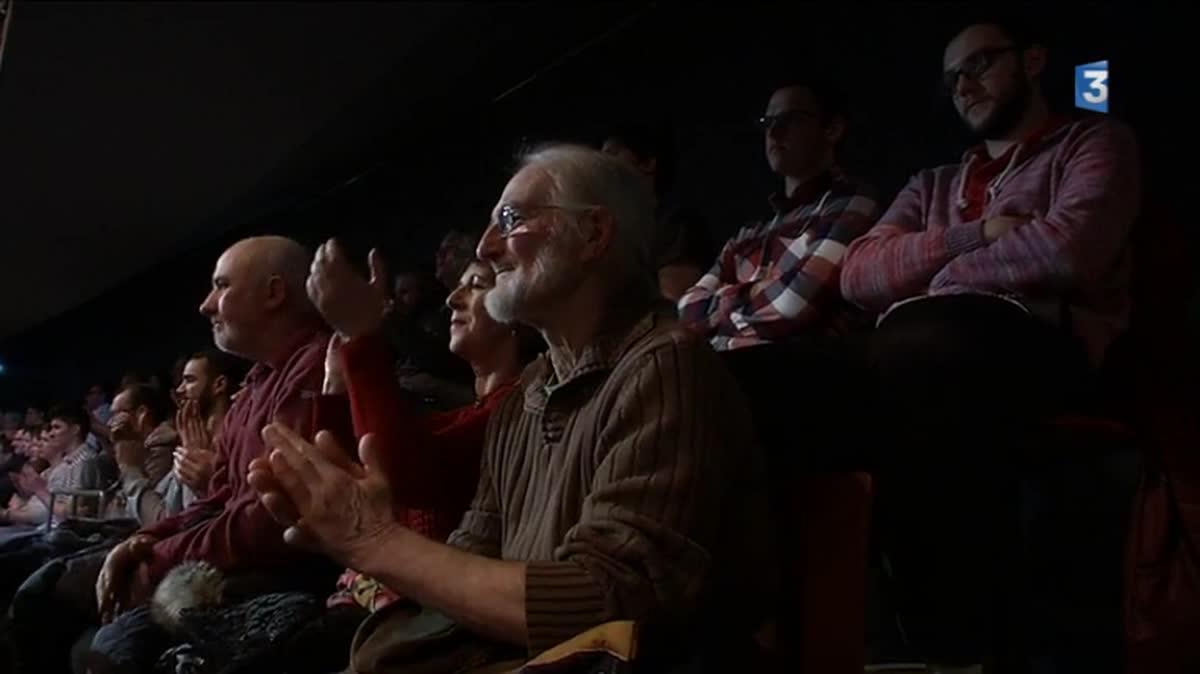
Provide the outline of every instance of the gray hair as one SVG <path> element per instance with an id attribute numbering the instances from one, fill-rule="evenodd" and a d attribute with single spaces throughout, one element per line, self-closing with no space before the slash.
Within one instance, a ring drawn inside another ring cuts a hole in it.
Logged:
<path id="1" fill-rule="evenodd" d="M 532 149 L 521 156 L 520 168 L 535 166 L 545 171 L 551 183 L 550 201 L 557 204 L 602 207 L 612 215 L 615 229 L 605 271 L 612 293 L 631 294 L 630 299 L 651 299 L 659 294 L 651 252 L 657 226 L 655 215 L 655 199 L 650 186 L 643 176 L 625 162 L 588 147 L 569 144 L 549 144 Z"/>

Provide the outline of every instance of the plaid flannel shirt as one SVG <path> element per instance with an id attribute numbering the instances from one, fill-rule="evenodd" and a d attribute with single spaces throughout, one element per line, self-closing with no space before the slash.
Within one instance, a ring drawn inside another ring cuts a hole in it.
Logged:
<path id="1" fill-rule="evenodd" d="M 878 216 L 878 206 L 868 187 L 834 170 L 799 187 L 787 201 L 775 196 L 770 200 L 777 214 L 772 219 L 743 229 L 725 245 L 714 267 L 681 298 L 678 306 L 681 321 L 695 332 L 708 338 L 716 350 L 731 350 L 785 339 L 809 328 L 836 334 L 845 332 L 856 310 L 841 298 L 840 275 L 843 258 L 850 242 L 869 231 Z"/>

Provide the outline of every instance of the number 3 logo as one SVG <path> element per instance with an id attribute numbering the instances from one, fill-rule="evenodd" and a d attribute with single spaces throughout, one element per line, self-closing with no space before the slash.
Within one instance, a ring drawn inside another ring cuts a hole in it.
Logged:
<path id="1" fill-rule="evenodd" d="M 1108 97 L 1108 87 L 1107 83 L 1108 75 L 1108 70 L 1084 70 L 1082 74 L 1085 79 L 1089 80 L 1089 89 L 1096 91 L 1089 91 L 1082 92 L 1083 98 L 1093 104 L 1098 104 L 1106 102 Z"/>
<path id="2" fill-rule="evenodd" d="M 1109 62 L 1105 60 L 1075 66 L 1075 101 L 1076 107 L 1096 112 L 1107 113 L 1109 102 Z"/>

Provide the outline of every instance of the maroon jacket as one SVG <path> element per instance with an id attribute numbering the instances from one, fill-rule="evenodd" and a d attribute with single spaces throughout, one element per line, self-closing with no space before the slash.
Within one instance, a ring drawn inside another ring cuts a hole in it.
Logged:
<path id="1" fill-rule="evenodd" d="M 207 497 L 194 503 L 180 514 L 141 530 L 158 538 L 149 567 L 151 581 L 156 583 L 175 565 L 188 560 L 205 560 L 226 573 L 263 571 L 273 567 L 286 567 L 289 572 L 297 572 L 297 564 L 312 564 L 315 568 L 329 563 L 320 558 L 287 545 L 282 538 L 283 531 L 261 504 L 255 491 L 247 482 L 248 464 L 265 452 L 261 432 L 265 425 L 277 420 L 285 423 L 302 436 L 310 438 L 314 435 L 315 401 L 321 391 L 328 334 L 313 331 L 303 336 L 289 356 L 276 366 L 258 363 L 249 372 L 244 386 L 224 420 L 216 444 L 217 462 Z"/>

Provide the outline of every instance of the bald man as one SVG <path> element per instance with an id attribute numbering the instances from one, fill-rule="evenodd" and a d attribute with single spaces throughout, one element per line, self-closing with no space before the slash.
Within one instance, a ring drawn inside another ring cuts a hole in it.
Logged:
<path id="1" fill-rule="evenodd" d="M 309 253 L 294 241 L 279 237 L 259 237 L 242 240 L 223 253 L 216 263 L 211 288 L 199 311 L 211 321 L 214 341 L 219 350 L 254 361 L 241 394 L 227 414 L 216 445 L 217 463 L 207 496 L 177 515 L 141 530 L 109 553 L 96 584 L 99 619 L 107 625 L 98 632 L 86 660 L 92 673 L 147 670 L 169 644 L 167 635 L 154 626 L 144 602 L 152 589 L 175 566 L 189 560 L 205 560 L 249 591 L 233 598 L 286 589 L 323 591 L 332 585 L 337 573 L 326 560 L 285 545 L 281 528 L 263 508 L 245 479 L 250 461 L 264 453 L 261 431 L 271 421 L 286 419 L 311 437 L 314 420 L 314 401 L 322 386 L 324 357 L 328 338 L 318 314 L 309 302 L 304 286 L 310 261 Z"/>

